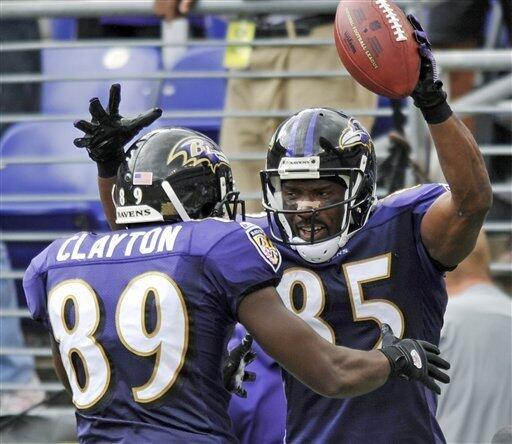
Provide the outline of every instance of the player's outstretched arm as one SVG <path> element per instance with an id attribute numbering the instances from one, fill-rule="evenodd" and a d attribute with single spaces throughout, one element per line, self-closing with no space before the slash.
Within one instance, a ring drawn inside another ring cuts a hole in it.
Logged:
<path id="1" fill-rule="evenodd" d="M 438 356 L 439 352 L 433 345 L 408 339 L 402 340 L 395 338 L 390 330 L 383 331 L 383 350 L 361 351 L 333 345 L 316 334 L 311 327 L 285 307 L 274 287 L 267 287 L 246 296 L 241 302 L 238 309 L 238 318 L 264 350 L 298 379 L 322 396 L 340 398 L 358 396 L 379 388 L 391 377 L 396 376 L 420 381 L 432 390 L 439 392 L 439 388 L 434 381 L 448 382 L 449 378 L 440 369 L 447 369 L 450 365 Z"/>
<path id="2" fill-rule="evenodd" d="M 110 89 L 109 102 L 105 111 L 97 97 L 90 99 L 89 110 L 91 117 L 91 121 L 79 120 L 74 123 L 75 127 L 85 133 L 83 137 L 74 139 L 75 146 L 79 148 L 86 148 L 90 158 L 96 163 L 98 170 L 98 185 L 100 196 L 106 217 L 112 229 L 118 228 L 115 222 L 115 209 L 112 199 L 111 193 L 118 167 L 124 159 L 124 146 L 144 128 L 148 126 L 161 116 L 163 110 L 154 108 L 145 112 L 134 118 L 125 118 L 119 114 L 119 106 L 121 99 L 121 88 L 119 84 L 113 84 Z"/>
<path id="3" fill-rule="evenodd" d="M 420 80 L 412 95 L 415 105 L 420 108 L 428 124 L 436 149 L 442 170 L 451 190 L 438 198 L 424 216 L 421 227 L 422 240 L 432 258 L 448 267 L 458 264 L 462 260 L 472 251 L 486 215 L 492 204 L 492 190 L 483 159 L 476 142 L 469 130 L 452 112 L 446 101 L 447 96 L 442 87 L 442 82 L 437 79 L 436 64 L 427 36 L 414 16 L 407 16 L 415 29 L 415 35 L 420 45 L 421 65 Z"/>

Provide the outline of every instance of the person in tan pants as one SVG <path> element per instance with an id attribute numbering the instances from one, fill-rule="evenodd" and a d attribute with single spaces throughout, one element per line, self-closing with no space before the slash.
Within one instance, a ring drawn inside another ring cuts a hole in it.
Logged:
<path id="1" fill-rule="evenodd" d="M 306 107 L 330 107 L 343 110 L 374 109 L 377 105 L 377 96 L 358 84 L 349 76 L 327 78 L 271 79 L 250 79 L 232 78 L 228 81 L 225 111 L 258 111 L 289 110 L 294 112 Z M 263 168 L 265 153 L 272 134 L 283 119 L 251 118 L 227 118 L 222 122 L 220 145 L 232 161 L 232 168 L 238 189 L 244 194 L 254 195 L 260 191 L 259 171 Z M 330 46 L 253 47 L 247 71 L 334 71 L 343 69 L 333 42 Z M 314 16 L 295 20 L 263 28 L 261 32 L 256 27 L 256 38 L 279 37 L 279 32 L 274 32 L 280 25 L 284 31 L 283 37 L 306 36 L 312 39 L 330 39 L 333 34 L 333 16 Z M 238 157 L 254 152 L 261 153 L 261 160 L 233 160 Z M 262 211 L 259 199 L 247 201 L 249 211 Z M 357 119 L 370 131 L 374 118 L 369 115 Z"/>

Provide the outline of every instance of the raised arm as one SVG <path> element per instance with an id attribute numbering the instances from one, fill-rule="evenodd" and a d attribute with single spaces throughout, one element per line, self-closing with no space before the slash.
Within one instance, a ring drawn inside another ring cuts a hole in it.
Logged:
<path id="1" fill-rule="evenodd" d="M 473 249 L 486 216 L 492 204 L 492 191 L 488 175 L 481 154 L 473 137 L 462 121 L 453 115 L 442 123 L 429 125 L 436 148 L 442 170 L 451 190 L 438 198 L 428 210 L 423 218 L 421 226 L 421 234 L 423 242 L 431 257 L 445 266 L 452 266 L 457 264 L 465 258 Z"/>
<path id="2" fill-rule="evenodd" d="M 112 189 L 115 184 L 116 180 L 116 176 L 106 177 L 102 177 L 98 176 L 98 187 L 100 198 L 102 204 L 103 210 L 109 225 L 112 230 L 117 230 L 123 228 L 116 224 L 116 214 L 114 202 L 112 198 Z"/>
<path id="3" fill-rule="evenodd" d="M 75 127 L 85 133 L 83 137 L 74 140 L 75 147 L 86 148 L 90 158 L 96 163 L 98 170 L 98 184 L 99 192 L 104 211 L 111 229 L 119 229 L 115 222 L 115 209 L 111 194 L 112 188 L 115 182 L 118 167 L 124 161 L 124 146 L 144 128 L 148 126 L 161 116 L 163 110 L 154 108 L 145 112 L 134 118 L 125 118 L 119 114 L 119 106 L 121 99 L 121 90 L 119 84 L 113 84 L 110 89 L 109 102 L 105 111 L 98 98 L 91 98 L 89 106 L 89 111 L 91 115 L 91 121 L 79 120 L 74 123 Z"/>
<path id="4" fill-rule="evenodd" d="M 390 376 L 398 376 L 421 381 L 431 389 L 440 392 L 432 378 L 448 383 L 449 378 L 436 367 L 449 368 L 448 364 L 436 355 L 439 353 L 435 346 L 421 341 L 401 340 L 394 338 L 390 329 L 384 332 L 382 350 L 362 351 L 333 345 L 316 334 L 312 328 L 285 307 L 274 287 L 268 287 L 246 296 L 239 305 L 238 316 L 240 321 L 267 353 L 298 379 L 313 390 L 324 396 L 339 398 L 358 396 L 377 389 L 385 383 Z"/>
<path id="5" fill-rule="evenodd" d="M 427 36 L 414 16 L 407 16 L 415 29 L 415 35 L 420 45 L 421 65 L 420 81 L 412 95 L 415 105 L 420 108 L 428 124 L 436 149 L 442 170 L 451 190 L 438 198 L 425 214 L 421 226 L 422 240 L 431 257 L 441 264 L 448 267 L 456 265 L 472 251 L 486 215 L 492 204 L 492 189 L 482 156 L 475 140 L 466 126 L 452 112 L 446 101 L 447 96 L 442 87 L 442 82 L 437 79 L 436 64 Z"/>

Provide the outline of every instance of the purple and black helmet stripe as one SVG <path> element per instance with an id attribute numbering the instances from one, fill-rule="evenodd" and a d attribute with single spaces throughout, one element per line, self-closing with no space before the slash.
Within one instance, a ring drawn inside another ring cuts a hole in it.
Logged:
<path id="1" fill-rule="evenodd" d="M 314 147 L 315 145 L 314 138 L 317 120 L 321 110 L 319 109 L 311 109 L 296 115 L 287 143 L 286 152 L 286 157 L 296 157 L 311 156 L 316 154 Z"/>

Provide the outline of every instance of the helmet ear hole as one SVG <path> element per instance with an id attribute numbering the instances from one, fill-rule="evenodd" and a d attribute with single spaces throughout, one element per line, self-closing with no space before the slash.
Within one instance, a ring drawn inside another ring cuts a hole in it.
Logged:
<path id="1" fill-rule="evenodd" d="M 201 218 L 205 218 L 211 215 L 215 207 L 215 204 L 208 202 L 209 203 L 205 203 L 201 208 L 200 212 L 200 216 Z"/>
<path id="2" fill-rule="evenodd" d="M 335 146 L 326 138 L 322 136 L 320 136 L 319 140 L 319 144 L 321 148 L 328 152 L 331 152 L 335 150 Z"/>

